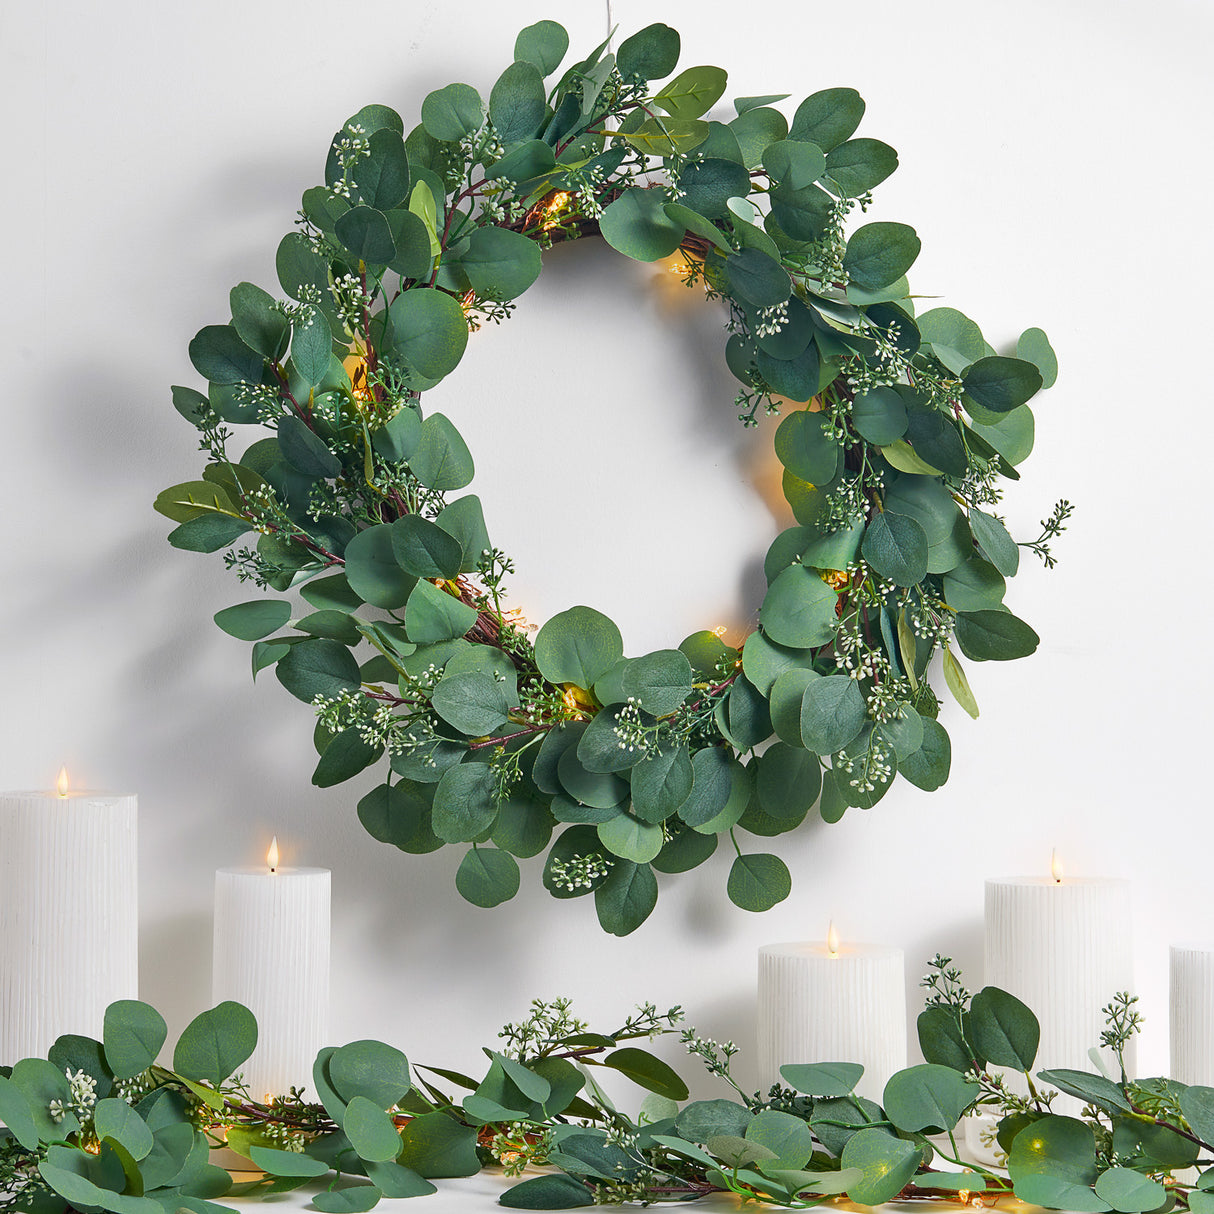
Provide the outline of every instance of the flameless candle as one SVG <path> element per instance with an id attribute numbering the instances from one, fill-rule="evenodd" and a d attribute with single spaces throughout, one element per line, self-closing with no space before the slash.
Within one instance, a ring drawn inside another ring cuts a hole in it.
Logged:
<path id="1" fill-rule="evenodd" d="M 1181 945 L 1170 948 L 1170 980 L 1171 1078 L 1189 1085 L 1214 1086 L 1214 945 Z"/>
<path id="2" fill-rule="evenodd" d="M 863 1063 L 865 1072 L 856 1090 L 860 1095 L 879 1101 L 888 1078 L 907 1063 L 907 1034 L 904 961 L 901 949 L 884 945 L 840 944 L 832 926 L 825 943 L 787 943 L 762 946 L 759 952 L 758 1015 L 758 1055 L 761 1091 L 780 1081 L 780 1065 L 843 1061 Z"/>
<path id="3" fill-rule="evenodd" d="M 1066 877 L 1055 854 L 1049 876 L 996 879 L 986 881 L 985 946 L 985 982 L 1008 991 L 1028 1005 L 1041 1023 L 1041 1036 L 1035 1069 L 1055 1068 L 1090 1069 L 1089 1049 L 1097 1046 L 1106 1021 L 1101 1009 L 1111 1002 L 1118 991 L 1133 991 L 1130 885 L 1125 880 Z M 1127 1064 L 1133 1066 L 1133 1042 L 1127 1051 Z M 1116 1066 L 1106 1051 L 1106 1064 Z"/>
<path id="4" fill-rule="evenodd" d="M 65 769 L 54 791 L 0 793 L 0 1065 L 45 1054 L 58 1036 L 71 1033 L 101 1038 L 105 1008 L 115 1000 L 137 998 L 137 797 L 69 789 Z"/>
<path id="5" fill-rule="evenodd" d="M 213 969 L 213 997 L 216 1003 L 231 999 L 248 1007 L 257 1019 L 259 1032 L 257 1049 L 241 1069 L 247 1086 L 255 1097 L 286 1094 L 292 1086 L 309 1085 L 316 1053 L 327 1043 L 329 1007 L 330 932 L 330 873 L 328 869 L 280 867 L 276 837 L 263 867 L 224 868 L 216 872 Z"/>

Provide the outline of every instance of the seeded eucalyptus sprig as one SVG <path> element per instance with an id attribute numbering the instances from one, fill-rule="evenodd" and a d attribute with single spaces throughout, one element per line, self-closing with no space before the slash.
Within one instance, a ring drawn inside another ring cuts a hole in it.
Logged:
<path id="1" fill-rule="evenodd" d="M 30 1214 L 60 1214 L 70 1206 L 122 1214 L 221 1214 L 214 1200 L 228 1193 L 262 1199 L 312 1184 L 312 1204 L 326 1214 L 358 1214 L 387 1197 L 428 1195 L 437 1181 L 497 1166 L 510 1179 L 537 1165 L 546 1169 L 503 1192 L 504 1207 L 544 1209 L 689 1200 L 719 1191 L 769 1205 L 804 1209 L 836 1194 L 869 1207 L 906 1199 L 983 1206 L 1004 1194 L 1050 1208 L 1095 1214 L 1214 1209 L 1214 1088 L 1066 1070 L 1033 1071 L 1040 1029 L 1033 1012 L 1007 992 L 988 987 L 971 996 L 947 958 L 936 958 L 925 984 L 929 996 L 917 1028 L 926 1062 L 892 1075 L 878 1104 L 855 1094 L 864 1067 L 845 1061 L 786 1064 L 770 1091 L 747 1093 L 732 1071 L 737 1048 L 682 1027 L 683 1009 L 641 1004 L 617 1029 L 601 1034 L 576 1017 L 569 999 L 535 1000 L 524 1019 L 504 1027 L 481 1080 L 439 1067 L 413 1065 L 395 1047 L 368 1040 L 320 1051 L 308 1083 L 275 1101 L 255 1101 L 236 1074 L 256 1044 L 256 1024 L 248 1010 L 229 1002 L 202 1014 L 184 1032 L 169 1067 L 159 1062 L 165 1023 L 153 1009 L 136 1001 L 115 1004 L 107 1011 L 103 1041 L 74 1036 L 57 1040 L 47 1059 L 26 1059 L 0 1073 L 0 1208 Z M 672 1067 L 636 1042 L 672 1035 L 732 1092 L 725 1098 L 687 1102 L 688 1085 Z M 965 1161 L 955 1139 L 962 1116 L 993 1109 L 1005 1171 Z M 1109 1003 L 1104 1043 L 1120 1050 L 1141 1025 L 1133 997 L 1122 992 Z M 239 1184 L 208 1160 L 207 1147 L 223 1144 L 265 1174 Z M 610 1070 L 648 1093 L 635 1116 L 609 1097 L 599 1081 Z M 1053 1113 L 1054 1088 L 1086 1102 L 1079 1118 Z M 1013 1093 L 1004 1072 L 1021 1072 L 1028 1095 Z"/>
<path id="2" fill-rule="evenodd" d="M 541 880 L 557 899 L 593 893 L 601 926 L 619 936 L 635 930 L 656 906 L 659 873 L 681 873 L 707 860 L 725 835 L 735 852 L 727 893 L 743 909 L 766 910 L 790 892 L 784 861 L 745 842 L 794 830 L 814 808 L 827 822 L 880 801 L 898 776 L 929 792 L 946 782 L 952 756 L 929 663 L 942 650 L 944 684 L 973 717 L 978 705 L 962 663 L 1031 655 L 1039 639 L 1002 601 L 1024 545 L 1047 564 L 1071 508 L 1061 502 L 1036 539 L 1017 544 L 994 511 L 1034 441 L 1029 399 L 1056 377 L 1055 355 L 1041 330 L 1025 331 L 1012 358 L 996 353 L 973 321 L 948 306 L 918 312 L 906 275 L 920 251 L 915 231 L 899 222 L 854 223 L 898 162 L 892 147 L 856 133 L 866 107 L 854 89 L 826 88 L 784 113 L 784 95 L 736 98 L 731 116 L 718 112 L 727 73 L 710 65 L 677 70 L 679 33 L 658 23 L 563 68 L 569 36 L 555 21 L 527 27 L 487 100 L 462 82 L 430 93 L 412 130 L 386 105 L 364 107 L 333 136 L 322 185 L 305 191 L 296 226 L 276 250 L 281 300 L 247 281 L 231 291 L 231 322 L 204 327 L 189 352 L 208 389 L 174 388 L 174 405 L 199 430 L 203 478 L 164 491 L 155 506 L 177 524 L 169 542 L 188 551 L 220 551 L 238 579 L 277 593 L 220 611 L 218 625 L 252 645 L 253 676 L 265 668 L 317 713 L 315 785 L 329 787 L 385 762 L 385 781 L 359 803 L 359 818 L 373 837 L 417 855 L 454 843 L 467 848 L 455 884 L 473 904 L 496 907 L 520 888 L 519 860 L 546 854 Z M 766 553 L 767 590 L 751 632 L 736 646 L 707 630 L 653 653 L 627 658 L 619 628 L 591 606 L 571 606 L 535 631 L 508 604 L 509 558 L 493 545 L 472 481 L 473 457 L 448 417 L 422 411 L 422 395 L 457 368 L 472 330 L 506 320 L 554 243 L 594 235 L 641 262 L 667 260 L 725 313 L 725 363 L 740 385 L 734 405 L 743 424 L 785 410 L 774 441 L 795 522 Z"/>

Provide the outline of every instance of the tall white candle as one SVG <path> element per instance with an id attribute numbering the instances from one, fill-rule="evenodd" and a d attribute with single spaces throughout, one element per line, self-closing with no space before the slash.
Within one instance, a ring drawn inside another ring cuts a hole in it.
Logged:
<path id="1" fill-rule="evenodd" d="M 1188 1085 L 1214 1086 L 1214 945 L 1173 945 L 1170 950 L 1170 1022 L 1171 1056 L 1170 1077 Z"/>
<path id="2" fill-rule="evenodd" d="M 1092 1069 L 1088 1051 L 1098 1045 L 1106 1021 L 1101 1011 L 1119 991 L 1133 991 L 1133 970 L 1130 884 L 1120 879 L 1065 877 L 1057 865 L 1052 876 L 988 879 L 985 897 L 985 983 L 1009 991 L 1029 1006 L 1040 1022 L 1041 1036 L 1035 1069 L 1055 1068 Z M 1133 1042 L 1127 1052 L 1127 1065 L 1133 1067 Z"/>
<path id="3" fill-rule="evenodd" d="M 220 869 L 216 872 L 212 998 L 217 1003 L 231 999 L 250 1008 L 258 1021 L 258 1047 L 240 1070 L 254 1098 L 287 1093 L 292 1086 L 310 1085 L 314 1056 L 327 1042 L 329 1010 L 330 949 L 330 873 L 328 869 L 279 867 L 276 841 L 264 866 Z"/>
<path id="4" fill-rule="evenodd" d="M 866 1069 L 856 1091 L 879 1102 L 888 1077 L 907 1065 L 907 1029 L 904 958 L 901 949 L 882 945 L 837 943 L 832 934 L 827 943 L 785 943 L 762 946 L 759 951 L 757 1040 L 761 1091 L 780 1081 L 779 1068 L 786 1064 L 845 1061 L 862 1063 Z"/>
<path id="5" fill-rule="evenodd" d="M 43 1056 L 59 1035 L 72 1033 L 101 1038 L 105 1008 L 115 1000 L 138 997 L 137 797 L 69 789 L 63 772 L 58 791 L 0 793 L 0 1063 L 10 1065 L 22 1057 Z"/>

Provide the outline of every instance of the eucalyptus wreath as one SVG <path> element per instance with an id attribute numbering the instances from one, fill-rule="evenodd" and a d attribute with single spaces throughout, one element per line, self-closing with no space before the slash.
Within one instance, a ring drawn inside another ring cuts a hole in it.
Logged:
<path id="1" fill-rule="evenodd" d="M 555 1209 L 692 1200 L 723 1191 L 745 1202 L 803 1210 L 843 1194 L 863 1207 L 908 1200 L 981 1207 L 1013 1194 L 1026 1203 L 1087 1214 L 1214 1211 L 1214 1088 L 1127 1076 L 1122 1056 L 1141 1023 L 1133 996 L 1119 993 L 1108 1006 L 1102 1042 L 1118 1064 L 1112 1074 L 1055 1069 L 1034 1072 L 1040 1028 L 1034 1013 L 1010 993 L 990 986 L 971 996 L 947 958 L 937 956 L 925 981 L 929 1003 L 917 1022 L 924 1062 L 891 1075 L 878 1102 L 855 1093 L 865 1068 L 851 1061 L 788 1062 L 769 1091 L 749 1093 L 733 1075 L 734 1043 L 713 1041 L 682 1025 L 683 1009 L 645 1004 L 608 1032 L 591 1031 L 565 999 L 534 1001 L 527 1017 L 502 1029 L 480 1080 L 446 1068 L 413 1063 L 392 1045 L 365 1039 L 318 1052 L 310 1087 L 261 1101 L 244 1084 L 239 1070 L 257 1044 L 257 1020 L 240 1004 L 228 1002 L 202 1013 L 185 1029 L 168 1062 L 159 1060 L 168 1029 L 150 1005 L 126 1000 L 107 1009 L 102 1039 L 60 1036 L 45 1058 L 28 1058 L 0 1071 L 0 1210 L 47 1214 L 75 1210 L 130 1214 L 230 1214 L 217 1200 L 228 1195 L 273 1201 L 289 1190 L 311 1186 L 311 1206 L 328 1214 L 364 1214 L 386 1198 L 432 1195 L 438 1181 L 495 1167 L 511 1178 L 546 1167 L 502 1192 L 499 1204 L 512 1209 Z M 727 1097 L 687 1102 L 689 1086 L 671 1065 L 638 1043 L 671 1033 L 728 1091 Z M 963 1115 L 989 1110 L 996 1119 L 992 1144 L 1006 1169 L 966 1162 L 955 1137 Z M 614 1073 L 648 1093 L 635 1114 L 614 1103 L 599 1081 Z M 263 1175 L 238 1182 L 208 1156 L 217 1146 L 229 1147 Z M 1085 1102 L 1080 1117 L 1054 1111 L 1058 1091 Z"/>
<path id="2" fill-rule="evenodd" d="M 182 550 L 219 552 L 238 579 L 281 594 L 298 587 L 306 613 L 284 597 L 264 597 L 218 612 L 219 627 L 252 645 L 253 674 L 272 666 L 284 688 L 317 710 L 315 785 L 335 786 L 387 757 L 388 776 L 358 804 L 359 819 L 375 838 L 420 855 L 453 843 L 468 846 L 455 881 L 464 898 L 489 908 L 517 893 L 520 859 L 547 852 L 542 881 L 557 899 L 593 893 L 604 930 L 631 933 L 655 907 L 658 878 L 705 862 L 726 834 L 735 850 L 727 893 L 743 909 L 766 910 L 789 894 L 790 872 L 778 856 L 744 850 L 738 835 L 771 837 L 796 828 L 815 806 L 827 822 L 880 801 L 898 774 L 928 792 L 946 782 L 952 752 L 927 667 L 941 649 L 945 684 L 972 717 L 979 713 L 960 661 L 1020 659 L 1036 650 L 1038 635 L 1002 603 L 1024 546 L 1053 564 L 1049 546 L 1071 509 L 1062 501 L 1032 541 L 1015 542 L 993 508 L 1034 442 L 1029 398 L 1056 378 L 1055 356 L 1040 329 L 1024 332 L 1012 357 L 995 353 L 975 322 L 947 306 L 917 313 L 906 276 L 921 247 L 913 228 L 884 220 L 844 230 L 898 163 L 892 147 L 855 133 L 866 106 L 854 89 L 830 88 L 805 98 L 788 122 L 777 95 L 737 98 L 729 122 L 705 117 L 727 90 L 724 69 L 697 65 L 674 76 L 681 38 L 657 23 L 560 71 L 569 40 L 561 25 L 546 20 L 524 29 L 486 104 L 473 86 L 457 82 L 427 95 L 413 130 L 382 104 L 360 109 L 332 139 L 322 185 L 305 191 L 296 226 L 276 249 L 282 300 L 246 281 L 231 290 L 231 321 L 201 329 L 188 351 L 209 389 L 174 388 L 174 405 L 199 431 L 207 462 L 201 479 L 164 490 L 155 507 L 178 524 L 168 540 Z M 674 260 L 686 282 L 723 307 L 741 422 L 786 409 L 774 438 L 795 523 L 771 544 L 757 626 L 738 647 L 705 630 L 670 648 L 626 658 L 619 627 L 592 607 L 576 604 L 531 634 L 505 596 L 511 560 L 492 544 L 473 481 L 473 456 L 448 417 L 422 411 L 421 395 L 457 368 L 472 330 L 507 319 L 552 244 L 594 233 L 638 261 Z"/>

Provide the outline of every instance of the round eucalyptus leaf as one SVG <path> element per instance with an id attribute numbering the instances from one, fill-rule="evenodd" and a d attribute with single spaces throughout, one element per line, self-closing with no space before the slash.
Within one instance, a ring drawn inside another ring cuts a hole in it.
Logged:
<path id="1" fill-rule="evenodd" d="M 794 565 L 780 573 L 769 587 L 760 610 L 760 622 L 766 635 L 777 644 L 796 649 L 807 649 L 825 644 L 833 637 L 836 619 L 835 608 L 839 594 L 816 574 L 799 565 Z"/>
<path id="2" fill-rule="evenodd" d="M 817 757 L 804 749 L 777 741 L 759 757 L 756 787 L 759 802 L 766 813 L 775 819 L 794 818 L 801 821 L 818 799 L 821 787 L 821 764 Z"/>
<path id="3" fill-rule="evenodd" d="M 729 900 L 742 909 L 755 912 L 768 910 L 786 898 L 791 890 L 791 877 L 787 867 L 779 857 L 769 854 L 758 853 L 737 856 L 732 864 L 727 884 Z"/>
<path id="4" fill-rule="evenodd" d="M 447 770 L 439 781 L 435 791 L 432 815 L 433 832 L 446 843 L 471 842 L 492 829 L 498 810 L 496 799 L 496 782 L 493 772 L 487 765 L 479 763 L 463 763 Z"/>
<path id="5" fill-rule="evenodd" d="M 616 250 L 636 260 L 650 262 L 669 256 L 680 245 L 685 230 L 665 213 L 659 191 L 629 190 L 606 206 L 600 220 L 600 227 L 604 238 Z"/>
<path id="6" fill-rule="evenodd" d="M 484 106 L 478 92 L 468 84 L 455 83 L 432 92 L 422 101 L 421 112 L 422 124 L 428 134 L 440 142 L 450 142 L 457 141 L 479 129 L 484 119 Z"/>
<path id="7" fill-rule="evenodd" d="M 518 891 L 520 883 L 520 872 L 516 859 L 506 851 L 485 847 L 473 847 L 465 855 L 456 874 L 456 886 L 463 899 L 475 905 L 487 908 L 499 905 L 513 898 Z"/>
<path id="8" fill-rule="evenodd" d="M 808 751 L 824 756 L 840 751 L 859 735 L 865 724 L 867 713 L 864 697 L 857 683 L 846 674 L 835 674 L 811 681 L 805 688 L 801 708 L 801 735 L 803 744 Z"/>
<path id="9" fill-rule="evenodd" d="M 571 683 L 584 689 L 590 688 L 623 654 L 623 640 L 618 628 L 610 619 L 589 607 L 577 606 L 555 616 L 542 626 L 535 639 L 535 657 L 541 673 L 554 684 Z"/>
<path id="10" fill-rule="evenodd" d="M 908 516 L 881 512 L 870 522 L 865 532 L 861 550 L 865 560 L 877 573 L 903 588 L 918 585 L 927 575 L 928 547 L 926 534 L 920 524 Z"/>
<path id="11" fill-rule="evenodd" d="M 411 1085 L 409 1062 L 399 1049 L 374 1040 L 359 1040 L 336 1049 L 327 1061 L 327 1075 L 339 1097 L 349 1105 L 357 1098 L 362 1098 L 380 1111 L 392 1108 L 405 1097 Z"/>
<path id="12" fill-rule="evenodd" d="M 234 1001 L 226 1001 L 194 1018 L 183 1032 L 174 1050 L 173 1070 L 184 1078 L 218 1087 L 237 1071 L 253 1052 L 258 1040 L 257 1021 L 248 1009 Z"/>

